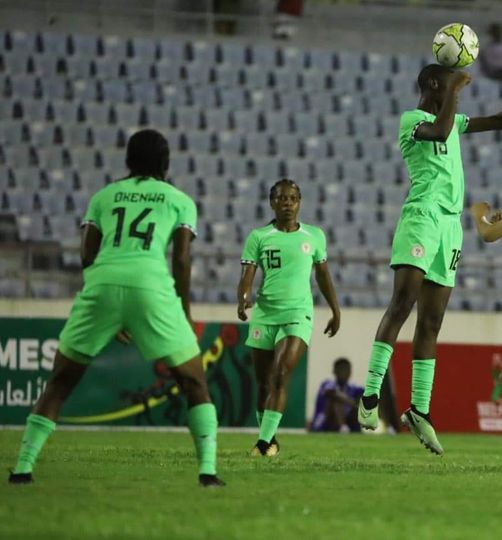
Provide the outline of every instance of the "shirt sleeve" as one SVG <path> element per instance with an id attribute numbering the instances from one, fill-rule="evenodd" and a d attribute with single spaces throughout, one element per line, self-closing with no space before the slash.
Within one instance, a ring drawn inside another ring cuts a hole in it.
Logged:
<path id="1" fill-rule="evenodd" d="M 191 198 L 187 196 L 182 203 L 179 208 L 178 213 L 178 219 L 175 228 L 186 228 L 190 230 L 197 237 L 197 208 L 195 202 Z"/>
<path id="2" fill-rule="evenodd" d="M 249 264 L 253 265 L 258 266 L 259 262 L 259 240 L 256 231 L 252 231 L 247 237 L 241 257 L 241 264 Z"/>
<path id="3" fill-rule="evenodd" d="M 324 232 L 320 229 L 318 229 L 318 233 L 315 252 L 314 251 L 313 260 L 314 264 L 318 264 L 323 263 L 327 261 L 327 251 L 326 238 Z"/>
<path id="4" fill-rule="evenodd" d="M 417 111 L 408 111 L 402 114 L 400 121 L 400 139 L 408 140 L 414 142 L 419 142 L 415 137 L 417 131 L 420 125 L 427 122 L 427 120 L 424 115 L 421 111 L 415 110 Z"/>
<path id="5" fill-rule="evenodd" d="M 459 134 L 464 134 L 467 129 L 469 122 L 470 118 L 467 115 L 463 114 L 456 114 L 455 117 L 455 122 L 456 122 Z"/>
<path id="6" fill-rule="evenodd" d="M 101 221 L 101 213 L 102 211 L 100 203 L 100 199 L 101 191 L 97 191 L 91 198 L 88 204 L 87 210 L 81 224 L 82 227 L 88 224 L 94 225 L 98 230 L 102 232 Z"/>

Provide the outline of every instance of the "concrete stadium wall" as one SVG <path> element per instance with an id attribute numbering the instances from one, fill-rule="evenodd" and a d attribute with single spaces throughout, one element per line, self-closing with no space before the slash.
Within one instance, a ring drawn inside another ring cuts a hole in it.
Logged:
<path id="1" fill-rule="evenodd" d="M 309 356 L 307 391 L 307 418 L 311 418 L 316 392 L 321 381 L 331 375 L 332 360 L 342 355 L 348 357 L 353 362 L 353 379 L 360 384 L 364 383 L 369 353 L 376 329 L 384 310 L 367 310 L 347 308 L 343 309 L 341 329 L 335 338 L 329 339 L 322 333 L 329 316 L 329 309 L 317 307 L 313 336 Z M 449 312 L 445 318 L 440 339 L 442 343 L 502 345 L 502 314 L 491 313 Z M 52 301 L 23 299 L 13 300 L 0 299 L 0 317 L 23 317 L 66 318 L 71 307 L 71 300 Z M 201 304 L 192 306 L 195 320 L 208 321 L 234 322 L 237 320 L 234 305 L 220 305 Z M 412 316 L 401 332 L 400 339 L 404 341 L 411 341 L 416 317 Z"/>

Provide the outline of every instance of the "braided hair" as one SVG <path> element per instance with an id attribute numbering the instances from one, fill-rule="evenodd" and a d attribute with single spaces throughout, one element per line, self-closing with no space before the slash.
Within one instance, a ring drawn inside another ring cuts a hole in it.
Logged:
<path id="1" fill-rule="evenodd" d="M 169 146 L 167 141 L 163 135 L 157 131 L 152 129 L 145 129 L 137 132 L 132 135 L 128 142 L 126 156 L 126 164 L 130 172 L 130 177 L 152 177 L 163 181 L 169 166 Z"/>
<path id="2" fill-rule="evenodd" d="M 301 201 L 301 191 L 299 187 L 293 180 L 285 178 L 283 178 L 275 183 L 271 188 L 269 194 L 269 200 L 272 201 L 275 197 L 277 188 L 283 185 L 289 186 L 294 188 L 296 189 L 298 194 L 298 197 Z"/>
<path id="3" fill-rule="evenodd" d="M 269 194 L 269 200 L 272 201 L 275 197 L 277 188 L 283 185 L 295 188 L 297 191 L 298 197 L 301 201 L 301 191 L 298 185 L 292 179 L 283 178 L 276 182 L 271 188 Z M 271 224 L 276 223 L 276 219 L 274 218 L 268 223 Z"/>

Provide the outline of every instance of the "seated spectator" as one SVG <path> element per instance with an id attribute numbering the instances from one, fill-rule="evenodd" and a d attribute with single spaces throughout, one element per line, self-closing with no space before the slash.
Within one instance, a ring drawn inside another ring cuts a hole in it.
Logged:
<path id="1" fill-rule="evenodd" d="M 321 385 L 318 392 L 316 400 L 314 417 L 311 425 L 310 430 L 314 432 L 329 432 L 329 431 L 346 433 L 351 432 L 360 432 L 361 429 L 357 420 L 357 409 L 359 400 L 363 393 L 364 388 L 349 382 L 352 370 L 350 361 L 346 358 L 338 358 L 333 364 L 333 369 L 334 379 L 327 379 Z"/>
<path id="2" fill-rule="evenodd" d="M 489 43 L 484 44 L 480 49 L 479 59 L 482 71 L 485 76 L 493 79 L 502 80 L 502 28 L 500 24 L 492 23 L 488 29 L 488 33 L 491 39 Z"/>
<path id="3" fill-rule="evenodd" d="M 291 39 L 296 32 L 296 26 L 295 22 L 302 16 L 305 0 L 278 0 L 276 8 L 276 18 L 274 22 L 273 34 L 273 38 L 280 39 Z"/>

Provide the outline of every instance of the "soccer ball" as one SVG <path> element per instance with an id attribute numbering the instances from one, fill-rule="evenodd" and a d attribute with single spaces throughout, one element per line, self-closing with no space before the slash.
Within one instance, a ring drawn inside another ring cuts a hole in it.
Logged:
<path id="1" fill-rule="evenodd" d="M 462 68 L 469 66 L 476 60 L 479 52 L 479 41 L 477 35 L 469 26 L 459 23 L 452 23 L 441 28 L 435 35 L 432 48 L 434 56 L 439 64 L 449 67 Z"/>

